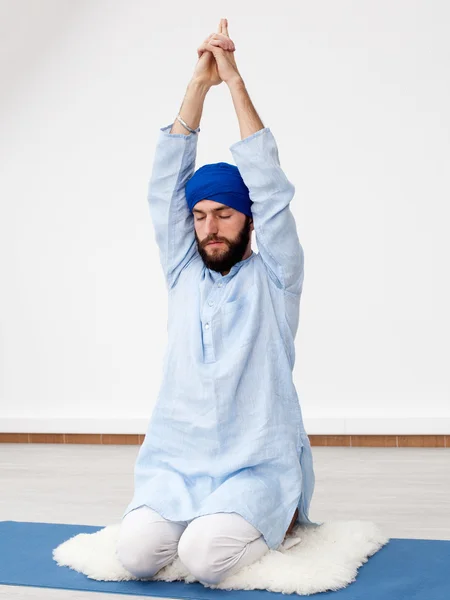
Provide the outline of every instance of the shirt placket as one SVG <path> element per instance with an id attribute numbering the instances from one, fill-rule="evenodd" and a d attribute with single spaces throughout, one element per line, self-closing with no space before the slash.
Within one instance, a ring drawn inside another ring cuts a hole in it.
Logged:
<path id="1" fill-rule="evenodd" d="M 214 332 L 212 324 L 213 316 L 226 284 L 222 281 L 217 281 L 212 287 L 205 304 L 202 317 L 204 358 L 204 362 L 207 363 L 215 362 L 216 356 L 214 342 Z"/>

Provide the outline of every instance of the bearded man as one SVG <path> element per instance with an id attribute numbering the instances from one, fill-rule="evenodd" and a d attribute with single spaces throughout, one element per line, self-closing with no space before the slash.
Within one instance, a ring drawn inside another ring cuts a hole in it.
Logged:
<path id="1" fill-rule="evenodd" d="M 123 515 L 116 555 L 128 571 L 140 578 L 149 578 L 177 557 L 201 583 L 215 584 L 262 557 L 270 549 L 278 549 L 296 522 L 317 525 L 307 517 L 315 482 L 311 449 L 292 376 L 304 271 L 304 254 L 289 205 L 295 189 L 281 168 L 277 146 L 271 130 L 262 123 L 250 99 L 234 58 L 235 45 L 229 37 L 227 19 L 221 19 L 217 32 L 209 36 L 198 49 L 198 63 L 175 122 L 160 129 L 149 188 L 148 201 L 168 293 L 168 339 L 162 384 L 146 435 L 136 460 L 134 497 Z M 236 165 L 223 162 L 207 164 L 195 171 L 196 149 L 204 100 L 210 88 L 223 82 L 228 86 L 237 115 L 242 139 L 229 147 Z M 251 251 L 251 234 L 254 230 L 259 253 Z"/>

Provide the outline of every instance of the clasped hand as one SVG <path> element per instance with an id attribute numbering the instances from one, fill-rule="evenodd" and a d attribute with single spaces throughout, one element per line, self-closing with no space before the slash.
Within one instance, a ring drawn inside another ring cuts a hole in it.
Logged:
<path id="1" fill-rule="evenodd" d="M 227 19 L 221 19 L 216 33 L 211 33 L 198 48 L 197 52 L 199 59 L 193 75 L 193 79 L 209 87 L 218 85 L 223 81 L 229 85 L 236 81 L 242 80 L 241 76 L 238 70 L 234 56 L 235 46 L 228 33 L 228 24 Z"/>

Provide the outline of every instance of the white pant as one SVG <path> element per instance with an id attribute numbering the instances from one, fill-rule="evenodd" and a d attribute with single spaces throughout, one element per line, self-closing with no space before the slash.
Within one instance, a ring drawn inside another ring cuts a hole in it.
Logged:
<path id="1" fill-rule="evenodd" d="M 128 513 L 122 520 L 116 552 L 118 558 L 127 571 L 138 578 L 150 578 L 162 568 L 170 563 L 178 556 L 186 568 L 198 581 L 215 585 L 225 578 L 262 557 L 269 549 L 261 533 L 237 513 L 218 513 L 199 517 L 189 521 L 169 521 L 147 506 L 142 506 Z"/>

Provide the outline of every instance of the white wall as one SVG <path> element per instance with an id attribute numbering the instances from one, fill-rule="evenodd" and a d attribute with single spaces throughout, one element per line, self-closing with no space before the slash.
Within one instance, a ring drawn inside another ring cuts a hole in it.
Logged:
<path id="1" fill-rule="evenodd" d="M 0 179 L 0 431 L 144 433 L 159 389 L 166 338 L 166 294 L 147 203 L 147 185 L 159 128 L 174 121 L 197 59 L 196 48 L 216 28 L 220 17 L 227 17 L 239 67 L 258 113 L 277 138 L 282 166 L 297 188 L 292 206 L 305 254 L 305 274 L 294 376 L 308 433 L 446 433 L 450 432 L 449 203 L 449 4 L 444 1 L 274 2 L 228 2 L 220 8 L 212 3 L 121 1 L 2 0 L 1 10 Z M 223 160 L 233 162 L 228 146 L 240 139 L 238 123 L 226 84 L 212 89 L 205 102 L 196 165 Z"/>

